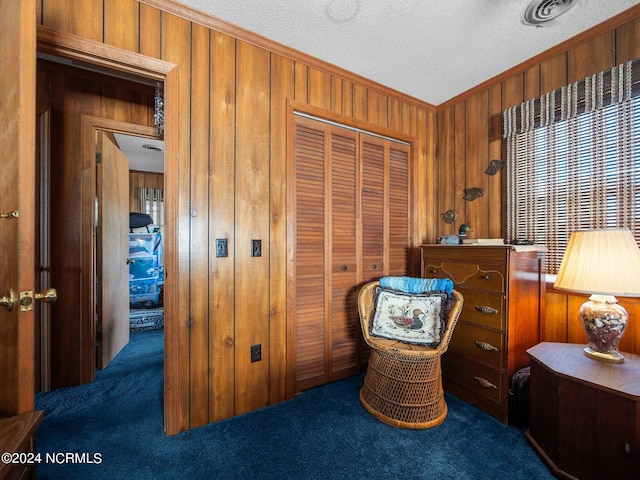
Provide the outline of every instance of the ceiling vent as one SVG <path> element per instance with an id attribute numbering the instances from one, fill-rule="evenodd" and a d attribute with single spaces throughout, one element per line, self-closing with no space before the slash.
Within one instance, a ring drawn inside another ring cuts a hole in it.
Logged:
<path id="1" fill-rule="evenodd" d="M 156 152 L 161 152 L 162 150 L 162 148 L 158 146 L 150 144 L 144 144 L 143 143 L 142 148 L 145 149 Z"/>
<path id="2" fill-rule="evenodd" d="M 578 0 L 533 0 L 527 8 L 523 16 L 523 23 L 527 25 L 542 27 L 551 26 L 556 22 L 553 21 L 566 12 L 578 2 Z"/>

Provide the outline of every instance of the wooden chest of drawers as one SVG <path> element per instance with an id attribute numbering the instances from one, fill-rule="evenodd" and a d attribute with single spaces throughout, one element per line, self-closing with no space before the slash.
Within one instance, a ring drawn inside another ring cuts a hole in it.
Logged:
<path id="1" fill-rule="evenodd" d="M 459 245 L 461 246 L 424 245 L 421 249 L 421 272 L 425 278 L 446 277 L 453 279 L 456 288 L 464 295 L 464 307 L 449 347 L 442 359 L 443 380 L 446 391 L 494 416 L 508 425 L 509 379 L 517 370 L 530 364 L 525 350 L 539 342 L 540 321 L 544 311 L 544 294 L 545 284 L 542 277 L 542 249 L 530 247 Z"/>

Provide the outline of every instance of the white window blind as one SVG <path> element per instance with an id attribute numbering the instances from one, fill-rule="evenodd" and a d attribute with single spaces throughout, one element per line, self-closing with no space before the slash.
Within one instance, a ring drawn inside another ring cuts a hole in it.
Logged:
<path id="1" fill-rule="evenodd" d="M 148 214 L 152 217 L 154 225 L 159 226 L 161 233 L 163 233 L 164 221 L 164 193 L 162 188 L 153 188 L 141 187 L 139 192 L 140 202 L 140 212 Z"/>
<path id="2" fill-rule="evenodd" d="M 548 246 L 546 272 L 553 274 L 557 272 L 572 231 L 583 229 L 625 227 L 635 233 L 636 241 L 640 240 L 640 167 L 640 96 L 637 96 L 640 82 L 640 64 L 634 71 L 635 61 L 619 66 L 512 108 L 504 111 L 505 136 L 507 140 L 507 236 L 511 239 L 526 239 Z"/>

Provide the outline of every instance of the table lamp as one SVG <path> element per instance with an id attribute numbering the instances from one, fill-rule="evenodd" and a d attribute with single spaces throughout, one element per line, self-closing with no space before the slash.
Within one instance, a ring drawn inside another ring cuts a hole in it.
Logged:
<path id="1" fill-rule="evenodd" d="M 635 297 L 640 296 L 640 250 L 630 230 L 626 229 L 581 230 L 573 232 L 562 260 L 554 287 L 571 292 L 591 294 L 588 301 L 581 306 L 579 314 L 588 338 L 588 345 L 583 352 L 591 358 L 614 363 L 622 363 L 625 359 L 618 351 L 618 345 L 627 326 L 628 316 L 626 309 L 617 303 L 615 296 Z"/>

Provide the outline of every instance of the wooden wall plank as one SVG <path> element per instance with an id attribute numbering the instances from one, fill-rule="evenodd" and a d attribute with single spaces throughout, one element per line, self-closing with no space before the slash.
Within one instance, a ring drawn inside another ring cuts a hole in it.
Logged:
<path id="1" fill-rule="evenodd" d="M 167 271 L 165 275 L 174 275 L 175 285 L 189 285 L 190 269 L 189 255 L 191 162 L 190 146 L 191 130 L 189 109 L 190 103 L 190 74 L 191 54 L 190 50 L 191 34 L 191 23 L 174 15 L 162 14 L 162 44 L 161 55 L 164 60 L 182 66 L 177 73 L 180 86 L 177 101 L 180 113 L 178 128 L 179 143 L 176 150 L 181 165 L 176 174 L 176 186 L 178 193 L 175 223 L 178 257 L 177 264 L 178 272 Z M 177 365 L 171 365 L 170 376 L 176 375 L 170 382 L 177 385 L 175 395 L 178 404 L 175 408 L 177 417 L 172 423 L 178 431 L 190 429 L 189 408 L 189 325 L 190 307 L 189 288 L 181 288 L 175 294 L 177 316 L 170 325 L 165 325 L 165 330 L 170 329 L 172 338 L 178 351 L 175 357 L 180 359 Z M 166 355 L 172 357 L 174 353 L 166 351 Z M 167 342 L 165 347 L 170 348 Z"/>
<path id="2" fill-rule="evenodd" d="M 139 53 L 155 58 L 161 58 L 161 11 L 145 4 L 140 4 L 139 49 Z"/>
<path id="3" fill-rule="evenodd" d="M 451 181 L 452 178 L 456 178 L 456 164 L 454 160 L 455 152 L 455 143 L 454 138 L 455 134 L 454 107 L 436 113 L 436 132 L 435 136 L 436 152 L 436 175 L 438 187 L 435 192 L 439 215 L 451 210 L 457 212 L 455 189 L 455 182 Z M 441 237 L 448 235 L 457 234 L 456 223 L 446 223 L 439 218 L 436 236 Z"/>
<path id="4" fill-rule="evenodd" d="M 103 0 L 76 0 L 70 9 L 68 0 L 47 0 L 43 2 L 42 15 L 42 24 L 50 28 L 77 35 L 89 39 L 99 41 L 103 41 Z"/>
<path id="5" fill-rule="evenodd" d="M 209 158 L 210 170 L 210 221 L 209 259 L 210 264 L 209 359 L 209 402 L 210 420 L 214 421 L 233 416 L 235 411 L 235 378 L 231 372 L 235 372 L 235 305 L 234 301 L 235 275 L 234 261 L 236 249 L 235 238 L 235 128 L 236 102 L 235 71 L 235 38 L 212 31 L 211 44 L 210 78 L 211 82 L 209 128 L 211 137 Z M 217 239 L 227 240 L 228 257 L 217 257 L 215 243 Z"/>
<path id="6" fill-rule="evenodd" d="M 640 19 L 636 19 L 619 26 L 616 30 L 616 58 L 615 63 L 620 64 L 634 59 L 640 57 Z"/>
<path id="7" fill-rule="evenodd" d="M 106 26 L 104 30 L 104 42 L 111 45 L 129 50 L 134 52 L 139 50 L 139 14 L 140 4 L 135 0 L 110 0 L 104 2 L 104 25 Z"/>
<path id="8" fill-rule="evenodd" d="M 640 328 L 637 321 L 640 317 L 640 299 L 636 297 L 632 298 L 623 298 L 619 297 L 617 302 L 627 310 L 629 320 L 627 328 L 621 341 L 619 347 L 619 351 L 638 354 L 640 351 Z"/>
<path id="9" fill-rule="evenodd" d="M 116 82 L 102 82 L 102 103 L 101 114 L 106 118 L 117 118 L 129 123 L 143 125 L 148 125 L 153 124 L 153 119 L 151 114 L 154 110 L 154 99 L 155 91 L 152 87 L 146 86 L 140 86 L 139 90 L 132 92 L 128 86 L 117 85 Z"/>
<path id="10" fill-rule="evenodd" d="M 388 97 L 371 90 L 368 90 L 367 95 L 367 121 L 372 124 L 378 125 L 386 128 L 388 125 Z"/>
<path id="11" fill-rule="evenodd" d="M 388 98 L 388 113 L 387 117 L 388 121 L 388 127 L 394 130 L 403 131 L 403 117 L 402 113 L 403 109 L 403 103 L 395 98 Z"/>
<path id="12" fill-rule="evenodd" d="M 348 81 L 344 80 L 342 84 L 342 114 L 349 117 L 353 116 L 353 83 Z"/>
<path id="13" fill-rule="evenodd" d="M 210 46 L 209 35 L 210 31 L 204 27 L 194 24 L 191 33 L 191 162 L 191 220 L 189 240 L 190 244 L 190 315 L 189 362 L 190 376 L 190 423 L 192 427 L 207 424 L 209 420 L 209 293 L 209 196 L 209 128 Z"/>
<path id="14" fill-rule="evenodd" d="M 528 70 L 523 73 L 523 90 L 525 99 L 529 99 L 537 97 L 542 93 L 545 93 L 540 91 L 540 66 L 538 65 Z"/>
<path id="15" fill-rule="evenodd" d="M 487 190 L 485 193 L 488 211 L 488 238 L 503 238 L 503 232 L 505 205 L 505 181 L 504 169 L 493 175 L 487 175 Z M 502 136 L 502 90 L 500 85 L 496 85 L 489 90 L 488 109 L 488 155 L 484 166 L 486 170 L 492 160 L 500 160 L 504 159 Z"/>
<path id="16" fill-rule="evenodd" d="M 454 234 L 457 234 L 459 226 L 467 222 L 466 205 L 467 202 L 463 199 L 466 186 L 466 170 L 465 166 L 466 162 L 466 104 L 464 102 L 454 107 L 454 125 L 453 168 L 456 173 L 453 179 L 456 208 L 458 217 L 455 226 L 455 230 Z"/>
<path id="17" fill-rule="evenodd" d="M 270 403 L 275 403 L 287 397 L 287 315 L 287 230 L 286 207 L 287 165 L 287 99 L 294 96 L 295 85 L 294 62 L 275 54 L 271 54 L 271 104 L 270 197 L 270 220 L 269 297 L 270 315 L 269 336 L 271 340 L 269 352 L 269 391 Z M 342 86 L 341 81 L 334 85 L 333 91 L 341 91 Z M 334 94 L 333 99 L 342 97 Z M 339 107 L 341 102 L 337 102 L 335 106 Z"/>
<path id="18" fill-rule="evenodd" d="M 478 238 L 488 238 L 489 220 L 492 205 L 487 205 L 488 198 L 484 197 L 488 189 L 488 181 L 484 169 L 488 163 L 488 92 L 484 91 L 466 100 L 466 121 L 465 138 L 466 142 L 465 149 L 466 153 L 465 160 L 466 165 L 465 180 L 465 189 L 480 188 L 484 195 L 474 200 L 467 200 L 465 204 L 465 220 L 471 230 L 468 236 Z"/>
<path id="19" fill-rule="evenodd" d="M 308 67 L 302 63 L 296 62 L 295 65 L 295 99 L 300 101 L 307 102 L 308 100 Z"/>
<path id="20" fill-rule="evenodd" d="M 502 86 L 503 108 L 504 109 L 521 104 L 524 100 L 524 79 L 522 75 L 518 75 L 503 82 Z"/>
<path id="21" fill-rule="evenodd" d="M 331 109 L 334 113 L 343 114 L 343 80 L 335 76 L 332 76 L 331 81 Z"/>
<path id="22" fill-rule="evenodd" d="M 308 68 L 308 103 L 326 110 L 330 110 L 332 105 L 331 100 L 331 76 L 325 72 L 312 68 Z"/>
<path id="23" fill-rule="evenodd" d="M 567 342 L 567 330 L 566 326 L 567 312 L 567 296 L 562 294 L 547 292 L 545 298 L 545 318 L 540 327 L 540 335 L 541 341 L 558 342 Z"/>
<path id="24" fill-rule="evenodd" d="M 542 94 L 547 93 L 567 85 L 567 57 L 566 53 L 563 53 L 539 65 L 540 71 L 540 93 Z M 505 104 L 505 108 L 509 106 Z"/>
<path id="25" fill-rule="evenodd" d="M 235 258 L 236 278 L 236 352 L 235 356 L 236 372 L 235 398 L 236 415 L 268 405 L 269 399 L 269 271 L 269 199 L 270 69 L 270 53 L 242 42 L 237 42 L 236 59 L 236 96 L 237 100 L 236 121 L 236 250 Z M 257 344 L 262 345 L 262 361 L 250 363 L 250 347 Z M 252 256 L 252 244 L 253 240 L 260 240 L 262 245 L 262 256 Z"/>
<path id="26" fill-rule="evenodd" d="M 612 68 L 615 64 L 615 30 L 612 30 L 586 43 L 580 45 L 569 51 L 567 56 L 568 74 L 567 79 L 569 83 L 584 79 L 586 76 L 591 75 L 600 71 Z"/>
<path id="27" fill-rule="evenodd" d="M 436 175 L 435 143 L 431 140 L 427 142 L 426 138 L 434 139 L 435 119 L 435 113 L 421 109 L 417 110 L 421 113 L 418 117 L 418 138 L 422 139 L 419 143 L 424 156 L 421 162 L 418 158 L 417 172 L 425 171 L 425 181 L 424 185 L 417 184 L 417 190 L 421 192 L 431 192 L 427 197 L 426 201 L 422 202 L 413 199 L 414 210 L 417 214 L 419 219 L 424 221 L 423 227 L 419 224 L 419 231 L 414 234 L 414 240 L 411 244 L 417 246 L 422 243 L 419 239 L 435 239 L 437 227 L 437 206 L 432 197 L 433 193 L 437 190 Z M 409 270 L 411 275 L 419 275 L 419 254 L 417 249 L 411 252 L 410 263 L 413 270 Z M 422 206 L 425 211 L 420 211 Z"/>
<path id="28" fill-rule="evenodd" d="M 368 106 L 367 103 L 367 89 L 359 85 L 354 84 L 353 89 L 353 117 L 358 120 L 367 121 Z"/>
<path id="29" fill-rule="evenodd" d="M 566 321 L 567 341 L 569 343 L 587 344 L 587 337 L 583 326 L 579 318 L 579 310 L 581 305 L 588 299 L 588 295 L 567 295 L 567 317 Z"/>

